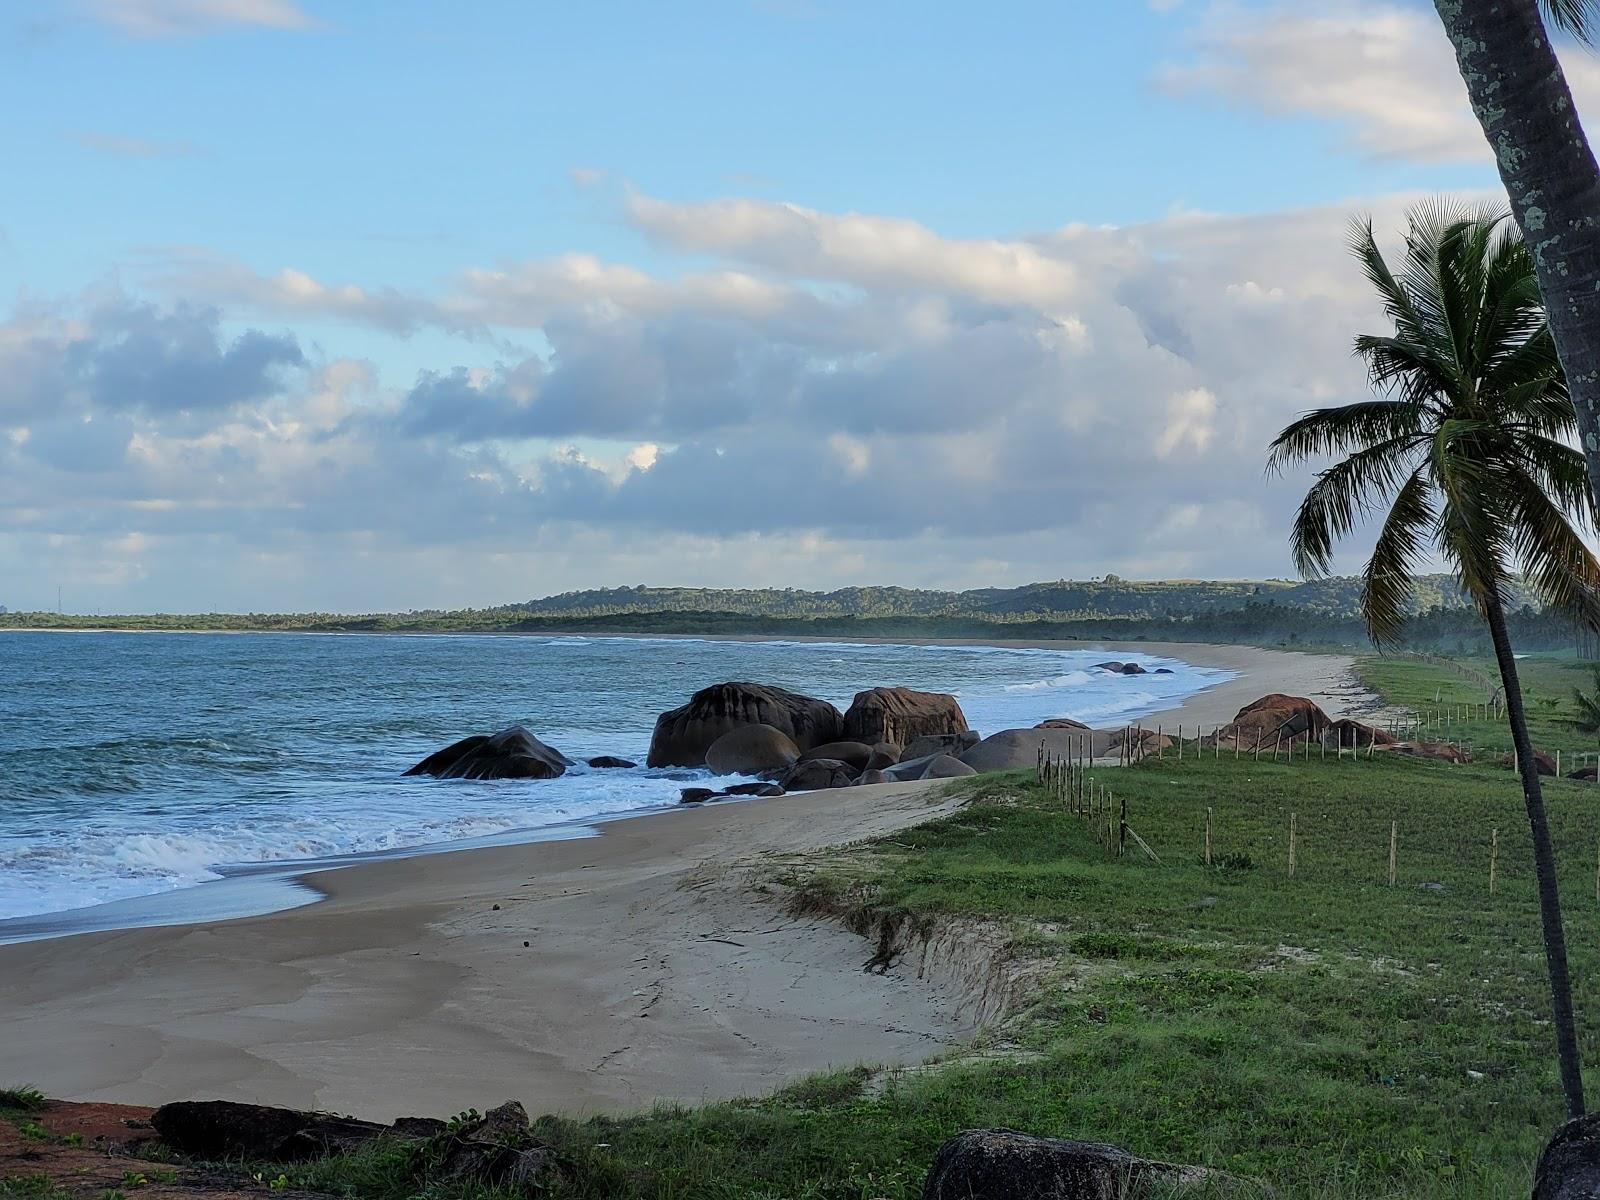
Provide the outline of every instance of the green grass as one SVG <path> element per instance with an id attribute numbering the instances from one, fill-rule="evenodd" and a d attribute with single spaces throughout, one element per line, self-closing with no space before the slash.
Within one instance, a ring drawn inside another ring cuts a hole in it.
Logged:
<path id="1" fill-rule="evenodd" d="M 1503 770 L 1380 758 L 1288 764 L 1188 757 L 1102 774 L 1129 803 L 1130 822 L 1162 858 L 1109 857 L 1086 825 L 1023 777 L 985 777 L 972 788 L 987 800 L 944 820 L 789 871 L 803 904 L 856 915 L 977 916 L 1001 922 L 1047 971 L 1028 1008 L 982 1041 L 995 1055 L 956 1061 L 943 1070 L 882 1075 L 862 1068 L 804 1080 L 770 1098 L 614 1118 L 540 1119 L 537 1130 L 582 1166 L 572 1197 L 646 1196 L 655 1200 L 908 1200 L 942 1139 L 963 1128 L 988 1125 L 1119 1143 L 1140 1154 L 1217 1166 L 1269 1182 L 1286 1198 L 1525 1197 L 1538 1149 L 1561 1118 L 1529 849 L 1515 780 Z M 1600 1051 L 1600 943 L 1593 874 L 1600 841 L 1600 794 L 1565 780 L 1548 785 L 1553 829 L 1561 859 L 1585 1059 Z M 290 1172 L 290 1182 L 386 1200 L 406 1193 L 393 1150 Z M 1212 808 L 1216 857 L 1228 868 L 1201 863 L 1205 808 Z M 1497 894 L 1487 891 L 1491 828 L 1500 831 Z M 1397 885 L 1386 884 L 1390 822 L 1399 828 Z M 1297 816 L 1297 872 L 1287 876 L 1288 814 Z"/>
<path id="2" fill-rule="evenodd" d="M 1511 741 L 1507 722 L 1459 715 L 1461 705 L 1476 706 L 1488 701 L 1499 687 L 1499 675 L 1493 659 L 1461 656 L 1446 662 L 1402 656 L 1373 656 L 1358 660 L 1357 671 L 1363 682 L 1396 705 L 1411 708 L 1430 720 L 1426 736 L 1443 738 L 1471 746 L 1482 756 L 1509 752 Z M 1584 764 L 1578 755 L 1587 755 L 1590 766 L 1600 754 L 1600 735 L 1581 733 L 1571 723 L 1577 712 L 1572 696 L 1573 689 L 1594 690 L 1593 665 L 1571 656 L 1538 656 L 1517 661 L 1533 743 L 1547 752 L 1562 751 L 1564 773 Z M 1441 723 L 1442 716 L 1453 707 L 1448 723 Z"/>
<path id="3" fill-rule="evenodd" d="M 40 1089 L 27 1085 L 0 1088 L 0 1116 L 6 1116 L 36 1112 L 42 1110 L 47 1100 Z"/>
<path id="4" fill-rule="evenodd" d="M 1515 777 L 1503 768 L 1384 758 L 1275 762 L 1193 755 L 1100 772 L 1161 862 L 1136 851 L 1112 858 L 1087 824 L 1023 775 L 982 777 L 964 784 L 976 802 L 950 818 L 779 869 L 798 909 L 836 913 L 869 934 L 882 918 L 929 928 L 945 917 L 985 919 L 1008 931 L 1016 954 L 1040 972 L 1024 1007 L 938 1069 L 887 1073 L 863 1067 L 802 1080 L 771 1097 L 613 1118 L 540 1118 L 535 1129 L 580 1165 L 568 1198 L 635 1197 L 666 1200 L 913 1200 L 938 1144 L 962 1128 L 994 1126 L 1118 1143 L 1139 1154 L 1224 1168 L 1271 1184 L 1285 1200 L 1372 1200 L 1383 1197 L 1526 1197 L 1539 1148 L 1562 1118 L 1528 834 Z M 1584 1059 L 1600 1059 L 1600 902 L 1596 893 L 1600 790 L 1554 779 L 1545 784 L 1563 889 Z M 288 1172 L 290 1184 L 385 1200 L 417 1193 L 409 1153 L 386 1147 Z M 1482 689 L 1443 664 L 1376 659 L 1361 668 L 1399 704 L 1479 700 Z M 1559 722 L 1577 666 L 1545 658 L 1523 662 L 1542 746 L 1575 750 L 1581 741 Z M 1201 861 L 1207 808 L 1212 812 L 1214 866 Z M 1387 885 L 1390 826 L 1397 830 L 1397 882 Z M 1499 830 L 1496 891 L 1489 893 L 1491 830 Z M 1288 876 L 1289 816 L 1296 818 L 1296 874 Z"/>

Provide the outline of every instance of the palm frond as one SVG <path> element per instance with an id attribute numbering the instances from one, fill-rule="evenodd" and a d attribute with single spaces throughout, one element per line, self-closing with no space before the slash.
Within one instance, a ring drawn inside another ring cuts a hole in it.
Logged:
<path id="1" fill-rule="evenodd" d="M 1401 485 L 1419 452 L 1417 443 L 1408 439 L 1393 439 L 1366 447 L 1318 475 L 1300 504 L 1291 531 L 1291 551 L 1298 570 L 1309 578 L 1323 576 L 1331 567 L 1334 542 L 1352 531 L 1360 519 L 1377 511 L 1389 494 Z"/>
<path id="2" fill-rule="evenodd" d="M 1390 400 L 1374 400 L 1307 412 L 1287 426 L 1270 444 L 1268 462 L 1268 472 L 1279 473 L 1290 465 L 1316 458 L 1366 447 L 1382 441 L 1420 437 L 1422 429 L 1418 414 L 1408 405 Z"/>
<path id="3" fill-rule="evenodd" d="M 1541 0 L 1541 5 L 1548 19 L 1558 28 L 1592 45 L 1600 33 L 1600 0 Z"/>
<path id="4" fill-rule="evenodd" d="M 1422 559 L 1428 544 L 1435 536 L 1436 514 L 1429 500 L 1429 483 L 1422 468 L 1417 468 L 1409 477 L 1396 495 L 1364 572 L 1361 606 L 1367 629 L 1375 643 L 1382 645 L 1398 640 L 1404 621 L 1408 602 L 1414 591 L 1414 570 Z"/>

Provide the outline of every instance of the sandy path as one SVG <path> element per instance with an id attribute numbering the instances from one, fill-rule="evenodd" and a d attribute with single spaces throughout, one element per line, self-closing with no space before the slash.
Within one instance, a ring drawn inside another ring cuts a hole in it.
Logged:
<path id="1" fill-rule="evenodd" d="M 170 1099 L 216 1097 L 331 1109 L 383 1120 L 406 1114 L 441 1115 L 517 1097 L 532 1111 L 614 1111 L 766 1091 L 802 1073 L 839 1065 L 917 1061 L 971 1032 L 971 1018 L 949 996 L 902 973 L 866 974 L 867 943 L 832 923 L 792 920 L 750 888 L 749 864 L 764 854 L 806 851 L 891 831 L 951 809 L 935 787 L 909 783 L 730 804 L 607 823 L 596 838 L 462 851 L 366 864 L 312 876 L 325 902 L 263 917 L 159 929 L 135 929 L 0 947 L 0 1084 L 28 1082 L 59 1098 L 156 1104 Z M 1166 655 L 1244 673 L 1159 718 L 1224 723 L 1246 701 L 1272 690 L 1311 695 L 1336 714 L 1365 699 L 1349 677 L 1349 658 L 1232 647 L 1138 643 L 1103 648 Z"/>

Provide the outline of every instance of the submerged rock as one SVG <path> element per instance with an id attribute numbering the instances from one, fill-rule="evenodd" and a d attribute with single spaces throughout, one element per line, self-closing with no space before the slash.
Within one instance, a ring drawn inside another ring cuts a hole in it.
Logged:
<path id="1" fill-rule="evenodd" d="M 574 762 L 559 751 L 545 744 L 520 724 L 490 736 L 476 735 L 465 738 L 429 756 L 405 772 L 406 776 L 427 775 L 444 778 L 492 779 L 511 778 L 545 779 L 561 776 Z"/>
<path id="2" fill-rule="evenodd" d="M 602 755 L 587 760 L 587 765 L 592 768 L 603 769 L 626 769 L 635 768 L 638 764 L 628 759 L 607 755 Z"/>

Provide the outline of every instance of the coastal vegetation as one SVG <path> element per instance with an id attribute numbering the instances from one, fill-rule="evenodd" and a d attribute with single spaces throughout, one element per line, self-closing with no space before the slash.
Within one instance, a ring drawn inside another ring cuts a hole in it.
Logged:
<path id="1" fill-rule="evenodd" d="M 1463 715 L 1489 698 L 1491 661 L 1363 660 L 1363 680 L 1423 714 L 1461 710 L 1451 735 L 1478 748 L 1474 765 L 1456 765 L 1386 756 L 1277 759 L 1170 753 L 1100 775 L 1160 861 L 1133 850 L 1118 858 L 1029 771 L 962 781 L 972 802 L 953 817 L 842 850 L 763 863 L 758 869 L 775 901 L 867 931 L 962 921 L 1000 933 L 1009 963 L 1030 982 L 976 1042 L 929 1066 L 896 1070 L 866 1064 L 799 1081 L 773 1096 L 695 1107 L 662 1107 L 628 1117 L 538 1117 L 532 1131 L 578 1165 L 565 1197 L 853 1200 L 915 1198 L 937 1145 L 962 1127 L 1001 1127 L 1114 1142 L 1149 1156 L 1218 1166 L 1268 1183 L 1289 1200 L 1384 1196 L 1501 1198 L 1527 1195 L 1531 1165 L 1562 1110 L 1549 1033 L 1533 852 L 1514 777 L 1494 752 L 1506 744 L 1505 722 Z M 285 1174 L 289 1186 L 377 1200 L 418 1194 L 412 1154 L 393 1145 L 296 1167 L 232 1164 L 234 1172 Z M 1590 927 L 1600 916 L 1593 875 L 1600 834 L 1593 819 L 1594 785 L 1561 779 L 1547 783 L 1551 833 L 1575 919 Z M 1598 747 L 1572 725 L 1571 686 L 1587 669 L 1573 660 L 1537 658 L 1522 662 L 1532 729 L 1542 748 L 1571 760 Z M 1585 936 L 1573 944 L 1573 972 L 1582 980 L 1600 971 L 1600 942 Z M 1600 1014 L 1579 1011 L 1580 1042 L 1600 1039 Z M 1290 814 L 1297 824 L 1297 869 L 1287 870 Z M 1212 865 L 1203 860 L 1208 809 L 1214 834 Z M 1396 879 L 1387 882 L 1391 829 L 1396 832 Z M 875 957 L 878 938 L 861 942 L 862 963 Z M 462 1194 L 435 1184 L 428 1196 Z"/>
<path id="2" fill-rule="evenodd" d="M 1582 454 L 1571 445 L 1577 422 L 1534 273 L 1531 254 L 1504 212 L 1467 213 L 1437 202 L 1413 210 L 1399 269 L 1385 260 L 1368 221 L 1357 230 L 1352 247 L 1394 330 L 1355 339 L 1379 399 L 1313 411 L 1290 425 L 1274 442 L 1269 463 L 1274 471 L 1329 456 L 1344 456 L 1316 476 L 1297 514 L 1290 537 L 1296 565 L 1309 578 L 1330 573 L 1335 543 L 1367 518 L 1381 518 L 1377 541 L 1363 576 L 1360 610 L 1374 642 L 1394 645 L 1402 636 L 1417 564 L 1436 552 L 1450 562 L 1489 630 L 1522 788 L 1537 872 L 1558 1057 L 1569 1116 L 1582 1116 L 1585 1104 L 1554 855 L 1505 609 L 1507 582 L 1519 577 L 1553 608 L 1592 618 L 1593 596 L 1600 587 L 1600 566 L 1582 536 L 1595 526 L 1596 509 Z"/>
<path id="3" fill-rule="evenodd" d="M 97 615 L 19 612 L 0 614 L 0 628 L 325 633 L 549 633 L 856 638 L 926 638 L 1198 641 L 1296 647 L 1365 648 L 1371 644 L 1359 610 L 1360 579 L 1334 578 L 1301 585 L 1279 580 L 1232 582 L 1110 580 L 1050 583 L 958 593 L 863 587 L 827 593 L 781 590 L 627 588 L 575 593 L 503 607 L 358 615 L 327 613 L 232 613 Z M 1458 652 L 1488 649 L 1489 641 L 1481 620 L 1449 576 L 1427 575 L 1416 579 L 1415 601 L 1403 634 L 1408 648 Z M 1513 585 L 1506 616 L 1518 645 L 1531 650 L 1567 650 L 1589 646 L 1568 613 L 1540 608 L 1532 592 Z"/>

